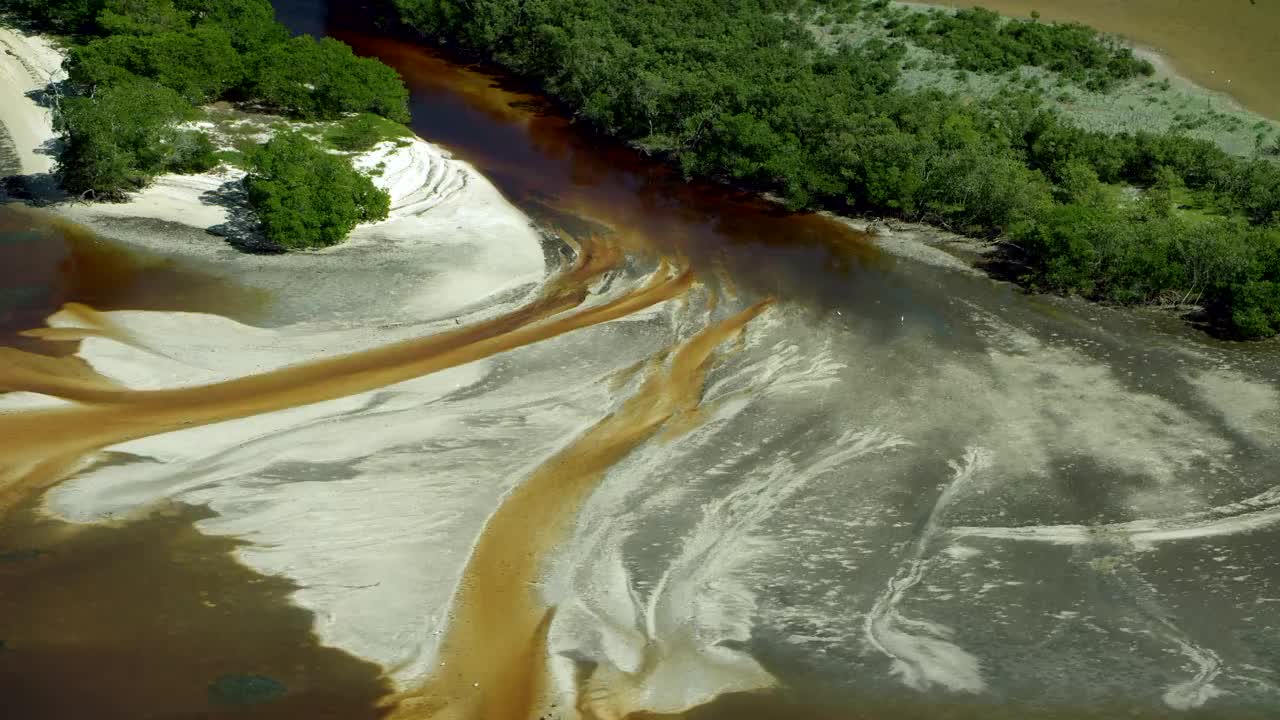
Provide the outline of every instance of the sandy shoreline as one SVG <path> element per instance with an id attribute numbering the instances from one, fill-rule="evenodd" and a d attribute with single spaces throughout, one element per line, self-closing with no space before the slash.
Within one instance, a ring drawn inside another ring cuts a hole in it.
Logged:
<path id="1" fill-rule="evenodd" d="M 246 216 L 238 183 L 244 172 L 225 166 L 203 175 L 163 175 L 126 203 L 58 202 L 45 208 L 127 247 L 179 260 L 206 274 L 266 292 L 274 299 L 262 321 L 277 326 L 324 317 L 346 323 L 372 317 L 420 322 L 461 312 L 491 295 L 518 291 L 541 280 L 545 268 L 541 234 L 488 180 L 435 145 L 415 137 L 407 146 L 384 143 L 353 160 L 364 169 L 384 168 L 373 181 L 392 195 L 392 209 L 388 220 L 358 227 L 344 244 L 315 252 L 268 255 L 248 253 L 235 246 Z M 61 53 L 43 38 L 0 27 L 0 122 L 12 138 L 23 175 L 51 173 L 55 160 L 44 150 L 55 137 L 50 111 L 28 96 L 60 73 Z"/>
<path id="2" fill-rule="evenodd" d="M 386 143 L 355 160 L 364 167 L 386 162 L 387 170 L 373 179 L 392 196 L 392 212 L 386 221 L 357 227 L 345 243 L 313 252 L 268 255 L 245 252 L 237 246 L 236 230 L 225 229 L 243 221 L 243 208 L 220 199 L 238 195 L 241 171 L 228 169 L 200 175 L 165 175 L 125 204 L 61 203 L 51 210 L 128 247 L 179 259 L 197 267 L 200 271 L 269 293 L 273 300 L 264 321 L 275 326 L 322 317 L 354 321 L 371 316 L 415 320 L 444 317 L 461 311 L 488 296 L 539 282 L 544 272 L 542 236 L 529 219 L 504 199 L 496 188 L 472 168 L 428 142 L 416 138 L 405 148 Z"/>

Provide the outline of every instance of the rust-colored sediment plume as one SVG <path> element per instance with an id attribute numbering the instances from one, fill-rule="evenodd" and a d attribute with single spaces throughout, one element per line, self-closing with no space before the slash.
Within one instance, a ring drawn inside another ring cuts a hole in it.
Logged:
<path id="1" fill-rule="evenodd" d="M 665 426 L 697 411 L 712 352 L 768 307 L 767 300 L 707 328 L 675 350 L 669 364 L 654 371 L 618 411 L 605 418 L 537 469 L 527 480 L 513 490 L 487 522 L 478 539 L 451 604 L 449 622 L 439 648 L 436 670 L 421 688 L 393 697 L 392 720 L 535 720 L 548 714 L 545 634 L 554 609 L 544 607 L 537 597 L 537 584 L 544 557 L 567 534 L 582 505 L 607 469 Z"/>
<path id="2" fill-rule="evenodd" d="M 618 249 L 597 242 L 585 244 L 574 267 L 550 280 L 538 299 L 512 313 L 456 330 L 208 385 L 166 390 L 139 391 L 123 388 L 71 362 L 50 359 L 6 349 L 0 363 L 0 391 L 32 391 L 71 401 L 69 406 L 0 414 L 0 515 L 34 494 L 59 482 L 80 467 L 89 453 L 107 446 L 160 433 L 305 405 L 361 393 L 469 362 L 595 324 L 620 318 L 683 293 L 692 284 L 692 272 L 672 273 L 665 263 L 647 284 L 604 304 L 567 314 L 586 299 L 588 284 L 602 273 L 618 266 L 622 258 Z M 93 334 L 110 334 L 119 330 L 95 324 Z"/>

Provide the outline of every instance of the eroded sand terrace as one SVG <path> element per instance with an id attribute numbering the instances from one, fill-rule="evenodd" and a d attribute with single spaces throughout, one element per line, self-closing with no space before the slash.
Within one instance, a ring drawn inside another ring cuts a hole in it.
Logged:
<path id="1" fill-rule="evenodd" d="M 878 301 L 816 306 L 745 276 L 734 279 L 658 243 L 648 249 L 627 232 L 561 239 L 541 235 L 478 171 L 424 142 L 390 163 L 397 213 L 340 248 L 286 260 L 240 255 L 216 242 L 180 251 L 273 291 L 273 321 L 256 327 L 211 314 L 62 308 L 36 335 L 79 340 L 78 363 L 4 350 L 0 384 L 0 506 L 39 499 L 42 510 L 73 523 L 125 526 L 172 502 L 208 507 L 199 531 L 242 541 L 236 556 L 253 570 L 297 583 L 290 599 L 311 611 L 321 641 L 381 665 L 396 687 L 382 700 L 394 718 L 607 718 L 688 712 L 728 693 L 824 685 L 848 696 L 973 706 L 976 718 L 1001 705 L 1020 717 L 1059 717 L 1052 708 L 1114 707 L 1151 718 L 1200 709 L 1217 717 L 1255 717 L 1280 703 L 1280 579 L 1271 557 L 1280 529 L 1275 358 L 1156 333 L 1146 320 L 1062 303 L 1036 303 L 978 277 L 926 265 L 881 260 L 840 281 L 872 288 Z M 125 208 L 78 212 L 77 216 L 155 248 L 195 235 L 143 233 Z M 207 226 L 220 217 L 157 213 L 150 219 Z"/>

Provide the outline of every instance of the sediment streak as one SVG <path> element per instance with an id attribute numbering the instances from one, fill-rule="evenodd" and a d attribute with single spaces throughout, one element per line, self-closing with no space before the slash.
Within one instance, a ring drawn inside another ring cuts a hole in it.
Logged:
<path id="1" fill-rule="evenodd" d="M 692 272 L 673 270 L 664 262 L 645 284 L 614 299 L 583 307 L 590 283 L 620 263 L 621 255 L 614 247 L 586 247 L 574 268 L 550 281 L 536 300 L 508 314 L 453 331 L 200 386 L 145 391 L 124 387 L 73 359 L 55 359 L 0 348 L 0 391 L 36 393 L 62 402 L 0 414 L 0 513 L 75 474 L 97 450 L 138 438 L 356 395 L 590 326 L 622 318 L 685 293 L 693 284 Z M 395 698 L 395 717 L 536 718 L 546 678 L 546 632 L 553 610 L 540 606 L 535 589 L 545 554 L 566 536 L 581 505 L 610 466 L 660 431 L 677 432 L 695 426 L 707 367 L 716 348 L 736 335 L 771 303 L 765 300 L 702 330 L 671 353 L 669 363 L 659 364 L 623 405 L 549 460 L 512 491 L 487 522 L 474 547 L 450 606 L 451 621 L 439 647 L 439 669 L 420 689 Z M 52 328 L 30 333 L 59 341 L 101 334 L 130 345 L 137 342 L 90 308 L 72 305 L 62 311 L 75 316 L 80 328 Z"/>
<path id="2" fill-rule="evenodd" d="M 138 438 L 350 396 L 463 364 L 595 324 L 616 320 L 684 293 L 693 283 L 692 271 L 672 272 L 664 263 L 646 284 L 614 300 L 567 314 L 586 300 L 589 282 L 621 262 L 620 252 L 607 246 L 587 246 L 572 269 L 552 279 L 537 300 L 510 313 L 452 331 L 202 386 L 143 391 L 124 388 L 70 360 L 53 359 L 0 347 L 0 391 L 33 392 L 70 402 L 66 405 L 12 412 L 0 416 L 0 513 L 70 476 L 93 451 Z M 89 332 L 110 334 L 111 328 L 103 326 Z M 66 336 L 62 330 L 32 334 Z"/>

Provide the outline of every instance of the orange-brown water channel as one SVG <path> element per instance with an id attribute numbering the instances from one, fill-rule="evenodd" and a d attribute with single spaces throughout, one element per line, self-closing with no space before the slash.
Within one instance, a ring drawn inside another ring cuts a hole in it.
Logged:
<path id="1" fill-rule="evenodd" d="M 934 0 L 931 4 L 968 8 L 977 4 L 1014 17 L 1026 18 L 1033 11 L 1039 11 L 1044 20 L 1080 22 L 1127 38 L 1136 43 L 1157 50 L 1171 61 L 1178 72 L 1200 85 L 1229 94 L 1249 108 L 1272 119 L 1280 119 L 1280 82 L 1274 70 L 1280 66 L 1280 4 L 1263 0 L 992 0 L 976 4 L 971 0 Z"/>

